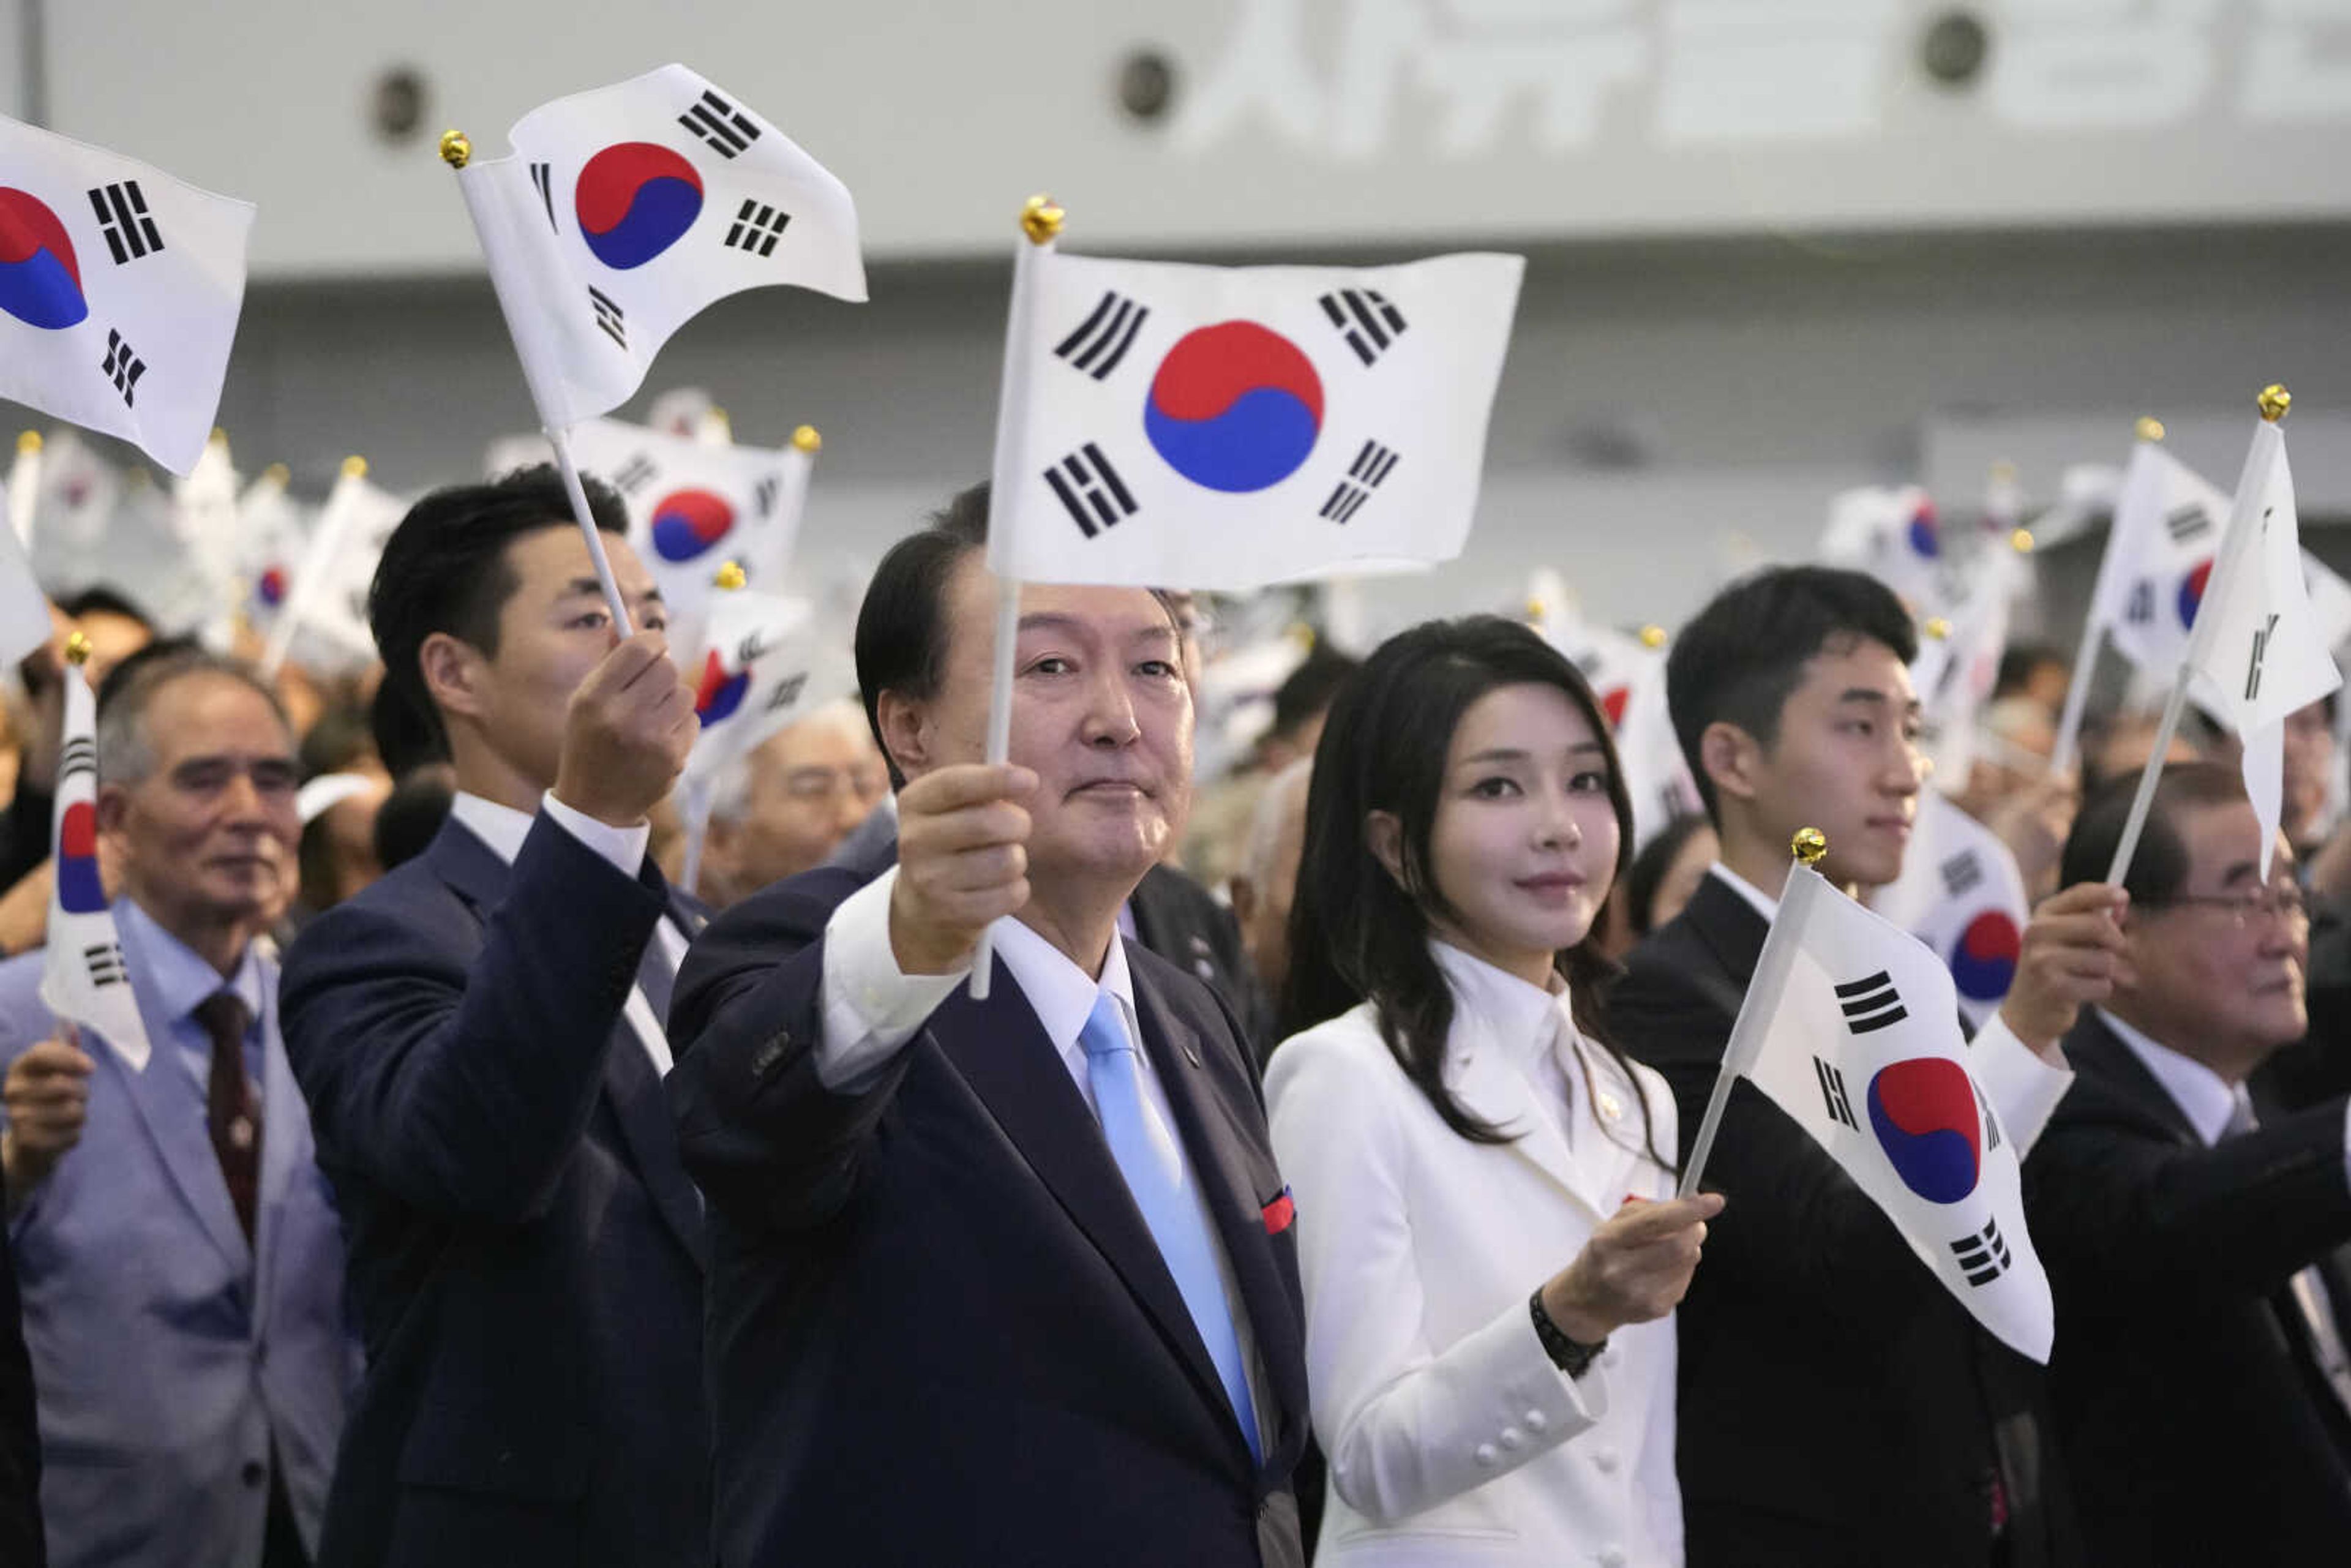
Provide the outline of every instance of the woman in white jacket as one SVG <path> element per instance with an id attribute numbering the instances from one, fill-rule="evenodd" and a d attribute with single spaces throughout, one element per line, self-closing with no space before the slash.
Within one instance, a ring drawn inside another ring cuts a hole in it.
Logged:
<path id="1" fill-rule="evenodd" d="M 1674 1201 L 1675 1104 L 1664 1081 L 1598 1039 L 1593 988 L 1604 962 L 1584 945 L 1630 847 L 1630 808 L 1600 707 L 1573 665 L 1523 625 L 1484 616 L 1416 627 L 1381 646 L 1334 704 L 1315 758 L 1280 1044 L 1265 1079 L 1275 1150 L 1296 1205 L 1314 1428 L 1329 1462 L 1330 1491 L 1316 1557 L 1322 1568 L 1457 1563 L 1637 1568 L 1681 1563 L 1680 1502 L 1674 1474 L 1676 1354 L 1670 1311 L 1687 1287 L 1716 1196 Z"/>

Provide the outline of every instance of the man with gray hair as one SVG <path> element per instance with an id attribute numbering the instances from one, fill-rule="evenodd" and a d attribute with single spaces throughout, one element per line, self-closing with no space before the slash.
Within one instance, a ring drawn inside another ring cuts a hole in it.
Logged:
<path id="1" fill-rule="evenodd" d="M 823 863 L 889 792 L 886 768 L 858 704 L 845 697 L 816 707 L 760 744 L 722 773 L 716 785 L 696 892 L 707 903 L 721 909 L 774 883 Z"/>
<path id="2" fill-rule="evenodd" d="M 148 1055 L 60 1023 L 39 998 L 40 954 L 0 965 L 0 1062 L 5 1062 L 6 1126 L 0 1142 L 43 1443 L 42 1501 L 53 1564 L 303 1565 L 314 1546 L 357 1354 L 341 1310 L 344 1257 L 339 1221 L 314 1161 L 308 1117 L 277 1032 L 277 964 L 257 938 L 287 906 L 295 873 L 297 766 L 289 725 L 273 692 L 245 666 L 185 643 L 162 643 L 123 662 L 100 689 L 96 823 L 121 878 L 114 908 L 126 972 L 150 1045 Z"/>

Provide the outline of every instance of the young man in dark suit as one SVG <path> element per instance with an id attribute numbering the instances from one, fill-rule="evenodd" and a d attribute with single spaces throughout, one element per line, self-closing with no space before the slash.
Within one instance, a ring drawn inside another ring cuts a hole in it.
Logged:
<path id="1" fill-rule="evenodd" d="M 2292 1111 L 2247 1091 L 2256 1067 L 2304 1033 L 2308 922 L 2283 834 L 2264 881 L 2259 823 L 2236 768 L 2191 762 L 2167 767 L 2128 873 L 2127 975 L 2105 1007 L 2085 1010 L 2064 1044 L 2079 1077 L 2023 1167 L 2028 1218 L 2055 1294 L 2058 1335 L 2050 1372 L 2060 1437 L 2094 1562 L 2155 1565 L 2319 1562 L 2351 1553 L 2351 1158 L 2344 1094 Z M 2137 781 L 2126 779 L 2089 802 L 2063 852 L 2068 882 L 2103 874 L 2114 855 Z"/>
<path id="2" fill-rule="evenodd" d="M 1680 1314 L 1679 1467 L 1691 1568 L 2029 1565 L 2075 1561 L 2069 1522 L 2047 1456 L 2041 1371 L 1982 1330 L 1915 1255 L 1876 1206 L 1800 1126 L 1744 1080 L 1730 1095 L 1705 1180 L 1731 1199 Z M 1629 1051 L 1658 1068 L 1675 1087 L 1686 1145 L 1699 1124 L 1789 868 L 1791 836 L 1810 825 L 1828 838 L 1821 873 L 1845 889 L 1890 883 L 1899 874 L 1922 776 L 1910 618 L 1889 589 L 1859 573 L 1808 567 L 1768 570 L 1725 590 L 1684 630 L 1668 659 L 1668 698 L 1677 734 L 1721 841 L 1721 855 L 1683 914 L 1637 947 L 1609 1002 L 1609 1021 Z M 1970 1066 L 2021 1148 L 2029 1146 L 2069 1079 L 2054 1046 L 2082 1000 L 2105 997 L 2120 944 L 2109 890 L 2086 885 L 2044 904 L 2027 931 L 2016 983 L 1997 1020 L 1976 1037 Z"/>
<path id="3" fill-rule="evenodd" d="M 670 1051 L 660 1020 L 695 912 L 670 890 L 645 853 L 648 811 L 669 789 L 697 729 L 690 694 L 666 654 L 659 595 L 623 538 L 619 501 L 591 481 L 588 494 L 637 632 L 619 638 L 559 479 L 545 467 L 425 497 L 389 539 L 371 592 L 371 620 L 386 667 L 375 727 L 387 765 L 401 772 L 438 750 L 454 762 L 457 789 L 448 819 L 424 852 L 307 927 L 287 958 L 282 991 L 285 1035 L 350 1235 L 351 1295 L 365 1337 L 369 1369 L 341 1448 L 319 1560 L 325 1568 L 354 1564 L 642 1565 L 708 1562 L 708 1421 L 702 1381 L 702 1219 L 661 1095 Z"/>
<path id="4" fill-rule="evenodd" d="M 681 1060 L 669 1085 L 687 1162 L 710 1199 L 718 1556 L 731 1564 L 1019 1563 L 1030 1568 L 1220 1568 L 1301 1562 L 1290 1473 L 1307 1436 L 1301 1310 L 1290 1206 L 1273 1163 L 1249 1054 L 1228 1011 L 1192 977 L 1118 936 L 1118 911 L 1182 825 L 1191 786 L 1191 703 L 1167 607 L 1144 590 L 1028 587 L 1019 612 L 1009 766 L 984 767 L 996 580 L 984 567 L 987 497 L 984 487 L 960 495 L 929 528 L 894 546 L 871 584 L 856 631 L 860 686 L 900 789 L 898 863 L 874 877 L 829 867 L 772 887 L 722 915 L 695 946 L 672 1016 Z M 976 1002 L 967 986 L 981 934 L 995 943 L 990 997 Z"/>

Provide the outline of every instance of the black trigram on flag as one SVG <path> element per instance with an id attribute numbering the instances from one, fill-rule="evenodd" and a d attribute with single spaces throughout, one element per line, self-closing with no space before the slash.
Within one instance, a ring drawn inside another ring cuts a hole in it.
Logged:
<path id="1" fill-rule="evenodd" d="M 165 248 L 137 181 L 130 180 L 90 189 L 87 192 L 115 263 L 119 266 Z"/>
<path id="2" fill-rule="evenodd" d="M 116 329 L 109 329 L 109 349 L 100 368 L 103 374 L 111 380 L 127 406 L 135 406 L 135 387 L 147 367 Z"/>
<path id="3" fill-rule="evenodd" d="M 2210 515 L 2200 504 L 2190 503 L 2170 512 L 2165 518 L 2165 528 L 2175 545 L 2186 545 L 2211 532 L 2213 525 Z"/>
<path id="4" fill-rule="evenodd" d="M 2009 1246 L 2001 1235 L 1996 1218 L 1989 1219 L 1980 1232 L 1971 1234 L 1949 1244 L 1957 1260 L 1970 1285 L 1979 1287 L 1990 1283 L 2012 1266 L 2012 1258 Z"/>
<path id="5" fill-rule="evenodd" d="M 1870 1033 L 1906 1019 L 1907 1013 L 1887 973 L 1882 970 L 1862 979 L 1834 986 L 1834 990 L 1850 1030 L 1856 1034 Z"/>
<path id="6" fill-rule="evenodd" d="M 743 250 L 764 258 L 772 255 L 790 219 L 789 214 L 768 204 L 747 198 L 740 205 L 737 216 L 723 241 L 724 246 Z"/>
<path id="7" fill-rule="evenodd" d="M 727 159 L 733 159 L 760 137 L 758 126 L 714 90 L 705 90 L 693 106 L 679 117 L 678 123 Z"/>
<path id="8" fill-rule="evenodd" d="M 1980 1084 L 1974 1084 L 1972 1078 L 1970 1082 L 1978 1100 L 1984 1130 L 1984 1145 L 1987 1150 L 2000 1147 L 2001 1138 L 1998 1121 L 1990 1103 Z"/>
<path id="9" fill-rule="evenodd" d="M 84 771 L 95 772 L 97 749 L 93 740 L 85 737 L 77 737 L 65 742 L 59 762 L 60 777 L 68 776 Z"/>
<path id="10" fill-rule="evenodd" d="M 2142 579 L 2134 583 L 2126 603 L 2125 616 L 2127 621 L 2135 624 L 2144 625 L 2153 621 L 2156 612 L 2156 599 L 2155 585 L 2151 580 Z"/>
<path id="11" fill-rule="evenodd" d="M 1351 520 L 1377 487 L 1394 471 L 1400 455 L 1374 441 L 1367 440 L 1320 511 L 1320 517 L 1343 524 Z"/>
<path id="12" fill-rule="evenodd" d="M 1831 1118 L 1858 1132 L 1858 1124 L 1850 1107 L 1844 1079 L 1840 1071 L 1817 1056 L 1813 1060 L 1819 1082 L 1823 1092 L 1827 1113 Z"/>
<path id="13" fill-rule="evenodd" d="M 1089 443 L 1045 472 L 1045 479 L 1087 538 L 1094 538 L 1100 530 L 1134 515 L 1140 509 L 1119 476 L 1094 444 Z"/>
<path id="14" fill-rule="evenodd" d="M 598 325 L 616 344 L 625 350 L 627 344 L 624 321 L 624 313 L 620 306 L 590 285 L 588 290 Z"/>
<path id="15" fill-rule="evenodd" d="M 753 497 L 755 509 L 761 517 L 772 516 L 780 492 L 780 479 L 771 475 L 758 481 L 754 489 Z"/>
<path id="16" fill-rule="evenodd" d="M 1959 898 L 1981 884 L 1985 875 L 1980 857 L 1971 848 L 1953 856 L 1942 862 L 1939 872 L 1948 897 Z"/>
<path id="17" fill-rule="evenodd" d="M 551 229 L 559 230 L 556 218 L 553 202 L 550 167 L 549 163 L 534 162 L 529 164 L 529 172 L 534 184 L 539 194 Z"/>
<path id="18" fill-rule="evenodd" d="M 2244 700 L 2249 703 L 2256 702 L 2262 678 L 2265 652 L 2279 617 L 2273 613 L 2267 616 L 2264 625 L 2253 632 L 2252 650 L 2244 692 Z"/>
<path id="19" fill-rule="evenodd" d="M 625 495 L 632 495 L 653 478 L 657 471 L 654 465 L 642 453 L 632 456 L 611 476 L 611 482 L 614 487 Z"/>
<path id="20" fill-rule="evenodd" d="M 765 705 L 765 711 L 771 713 L 786 708 L 799 700 L 805 687 L 808 677 L 807 673 L 799 673 L 781 681 L 770 694 Z"/>
<path id="21" fill-rule="evenodd" d="M 1372 289 L 1343 289 L 1320 297 L 1319 303 L 1328 319 L 1365 366 L 1372 365 L 1407 328 L 1405 318 L 1383 295 Z"/>
<path id="22" fill-rule="evenodd" d="M 1099 382 L 1106 379 L 1124 359 L 1150 309 L 1113 291 L 1107 291 L 1083 322 L 1053 350 L 1055 355 Z"/>
<path id="23" fill-rule="evenodd" d="M 120 943 L 108 942 L 84 947 L 83 952 L 87 971 L 93 987 L 101 988 L 110 985 L 124 983 L 127 979 L 127 970 Z"/>

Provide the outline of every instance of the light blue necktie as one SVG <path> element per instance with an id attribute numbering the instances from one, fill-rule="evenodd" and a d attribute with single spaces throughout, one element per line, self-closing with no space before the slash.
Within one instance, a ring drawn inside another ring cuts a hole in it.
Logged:
<path id="1" fill-rule="evenodd" d="M 1182 1156 L 1169 1128 L 1164 1139 L 1155 1135 L 1141 1092 L 1135 1046 L 1130 1039 L 1114 996 L 1102 991 L 1081 1032 L 1096 1109 L 1107 1144 L 1173 1277 L 1214 1364 L 1253 1456 L 1262 1459 L 1260 1442 L 1239 1344 L 1201 1206 L 1184 1186 Z"/>

